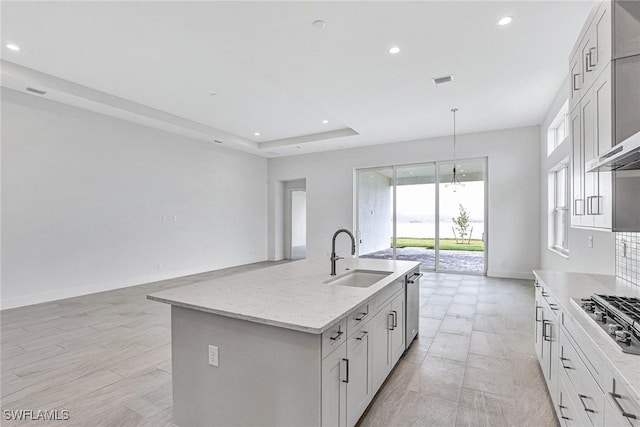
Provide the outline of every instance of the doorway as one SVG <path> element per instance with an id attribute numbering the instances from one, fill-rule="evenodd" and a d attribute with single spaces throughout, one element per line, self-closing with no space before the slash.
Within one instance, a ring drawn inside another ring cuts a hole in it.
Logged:
<path id="1" fill-rule="evenodd" d="M 452 185 L 454 162 L 436 162 L 356 170 L 356 193 L 358 256 L 366 258 L 394 259 L 420 261 L 422 270 L 455 272 L 486 275 L 486 205 L 486 158 L 456 160 L 456 178 L 460 180 L 459 185 Z"/>
<path id="2" fill-rule="evenodd" d="M 284 216 L 284 259 L 297 260 L 306 258 L 307 223 L 306 206 L 306 179 L 284 182 L 285 197 Z"/>

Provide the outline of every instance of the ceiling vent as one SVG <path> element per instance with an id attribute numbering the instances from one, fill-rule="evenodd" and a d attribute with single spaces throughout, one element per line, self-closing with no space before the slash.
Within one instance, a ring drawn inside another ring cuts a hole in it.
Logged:
<path id="1" fill-rule="evenodd" d="M 43 95 L 47 93 L 46 91 L 41 90 L 30 87 L 27 87 L 26 90 L 33 93 L 41 95 Z"/>
<path id="2" fill-rule="evenodd" d="M 434 84 L 438 85 L 439 84 L 447 83 L 452 81 L 453 79 L 452 75 L 448 75 L 450 76 L 447 76 L 435 78 L 432 79 Z"/>

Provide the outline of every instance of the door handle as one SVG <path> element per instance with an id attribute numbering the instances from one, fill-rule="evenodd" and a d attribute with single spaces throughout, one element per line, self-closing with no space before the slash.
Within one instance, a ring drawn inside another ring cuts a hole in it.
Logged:
<path id="1" fill-rule="evenodd" d="M 393 313 L 388 313 L 388 319 L 392 320 L 391 321 L 391 324 L 389 326 L 389 330 L 393 330 L 395 329 L 394 322 L 394 318 Z"/>
<path id="2" fill-rule="evenodd" d="M 347 383 L 349 383 L 349 359 L 345 358 L 343 358 L 342 361 L 344 361 L 346 364 L 346 379 L 342 380 L 342 382 Z"/>
<path id="3" fill-rule="evenodd" d="M 536 305 L 535 310 L 535 321 L 537 322 L 541 322 L 542 320 L 538 318 L 538 309 L 543 308 L 540 306 Z"/>
<path id="4" fill-rule="evenodd" d="M 549 326 L 551 327 L 552 326 L 550 321 L 544 320 L 543 321 L 543 329 L 542 331 L 543 339 L 547 341 L 552 341 L 551 338 L 551 333 L 548 334 L 546 333 L 547 331 L 546 327 Z"/>
<path id="5" fill-rule="evenodd" d="M 573 74 L 573 90 L 576 91 L 580 90 L 580 88 L 578 87 L 576 87 L 576 77 L 579 77 L 579 74 L 575 73 L 577 74 Z"/>
<path id="6" fill-rule="evenodd" d="M 412 284 L 414 284 L 416 281 L 417 280 L 423 276 L 423 273 L 414 273 L 414 275 L 411 279 L 407 278 L 407 283 Z"/>
<path id="7" fill-rule="evenodd" d="M 394 324 L 393 322 L 394 330 L 397 326 L 397 311 L 393 310 L 395 311 L 392 311 L 393 315 L 393 320 Z"/>

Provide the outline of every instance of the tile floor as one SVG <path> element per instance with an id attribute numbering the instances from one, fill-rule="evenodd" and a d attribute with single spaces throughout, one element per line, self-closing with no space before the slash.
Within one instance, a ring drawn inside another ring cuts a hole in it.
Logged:
<path id="1" fill-rule="evenodd" d="M 264 267 L 270 263 L 259 263 L 214 272 L 5 311 L 1 311 L 1 379 L 0 392 L 2 409 L 67 409 L 71 418 L 65 422 L 15 422 L 2 419 L 2 425 L 159 426 L 171 424 L 171 384 L 170 315 L 169 306 L 144 299 L 147 293 Z M 460 275 L 426 273 L 421 283 L 421 309 L 420 336 L 401 360 L 360 422 L 360 426 L 553 426 L 557 424 L 533 350 L 532 282 Z"/>

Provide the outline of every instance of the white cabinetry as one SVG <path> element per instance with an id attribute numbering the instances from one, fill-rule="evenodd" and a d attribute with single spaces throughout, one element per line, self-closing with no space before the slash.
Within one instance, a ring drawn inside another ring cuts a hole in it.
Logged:
<path id="1" fill-rule="evenodd" d="M 559 360 L 558 356 L 559 348 L 559 334 L 558 321 L 556 313 L 558 309 L 556 304 L 549 293 L 545 291 L 543 286 L 536 282 L 536 290 L 535 297 L 536 311 L 535 315 L 536 325 L 535 348 L 539 361 L 552 396 L 554 396 L 557 389 Z"/>
<path id="2" fill-rule="evenodd" d="M 611 56 L 611 2 L 601 1 L 582 32 L 570 61 L 571 85 L 570 106 L 572 191 L 571 226 L 579 227 L 611 229 L 613 224 L 612 209 L 613 203 L 612 172 L 587 172 L 584 164 L 598 157 L 613 146 L 614 134 L 612 108 L 613 102 Z"/>
<path id="3" fill-rule="evenodd" d="M 346 426 L 346 417 L 347 381 L 346 376 L 347 350 L 344 342 L 339 346 L 322 361 L 322 405 L 321 416 L 323 426 L 331 426 L 342 427 Z"/>
<path id="4" fill-rule="evenodd" d="M 405 297 L 404 278 L 391 284 L 375 298 L 360 307 L 332 328 L 323 334 L 322 389 L 322 426 L 353 426 L 363 414 L 375 394 L 387 377 L 405 350 Z"/>

